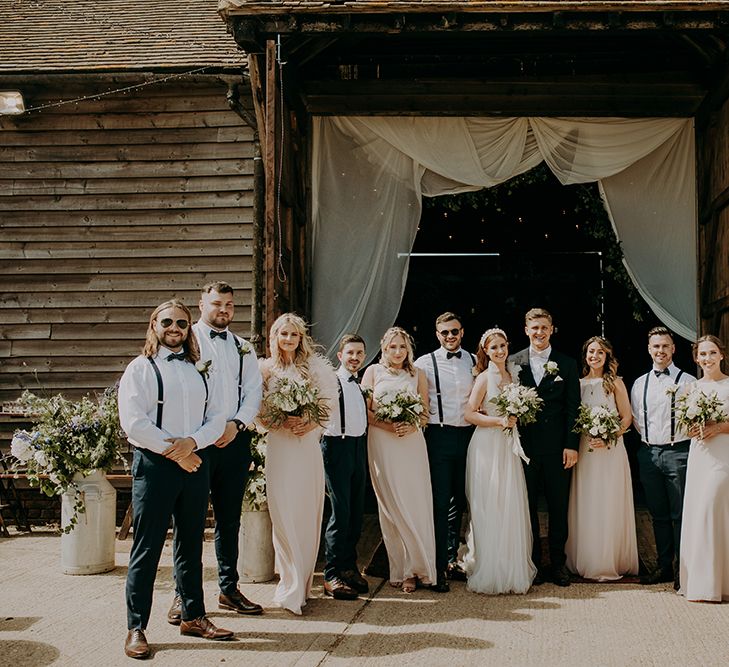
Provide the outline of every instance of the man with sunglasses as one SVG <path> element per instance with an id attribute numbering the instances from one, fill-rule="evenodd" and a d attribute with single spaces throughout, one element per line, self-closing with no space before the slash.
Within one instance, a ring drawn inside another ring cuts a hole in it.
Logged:
<path id="1" fill-rule="evenodd" d="M 249 343 L 231 332 L 228 327 L 234 316 L 233 289 L 229 284 L 219 281 L 207 284 L 202 288 L 199 302 L 200 318 L 193 328 L 199 342 L 202 362 L 209 363 L 210 381 L 218 388 L 223 412 L 226 418 L 225 430 L 207 453 L 210 479 L 210 493 L 215 519 L 215 544 L 218 566 L 219 608 L 234 611 L 240 614 L 255 615 L 263 613 L 262 607 L 246 598 L 238 589 L 239 574 L 237 569 L 241 507 L 251 462 L 250 446 L 252 431 L 247 428 L 253 421 L 259 410 L 262 394 L 262 381 L 255 353 Z M 179 590 L 168 613 L 168 623 L 175 625 L 181 623 Z"/>
<path id="2" fill-rule="evenodd" d="M 441 346 L 436 351 L 419 357 L 414 364 L 426 373 L 429 390 L 430 416 L 425 432 L 431 476 L 436 552 L 437 581 L 432 588 L 438 592 L 449 592 L 448 577 L 464 580 L 466 575 L 457 563 L 462 517 L 466 505 L 465 478 L 467 450 L 474 427 L 466 422 L 464 416 L 474 379 L 473 370 L 476 361 L 474 355 L 461 349 L 463 330 L 460 317 L 451 312 L 445 312 L 436 319 L 436 334 Z"/>
<path id="3" fill-rule="evenodd" d="M 126 589 L 128 634 L 125 643 L 125 653 L 129 658 L 144 659 L 152 655 L 145 634 L 151 611 L 154 583 L 170 520 L 174 519 L 175 561 L 181 598 L 180 633 L 215 640 L 231 639 L 234 633 L 216 627 L 206 616 L 203 596 L 202 547 L 209 492 L 208 460 L 207 452 L 224 430 L 224 421 L 215 387 L 210 385 L 198 366 L 199 350 L 195 336 L 190 331 L 191 315 L 189 309 L 176 299 L 159 305 L 151 315 L 143 353 L 130 363 L 119 382 L 119 423 L 135 449 L 132 468 L 133 544 L 130 552 Z"/>

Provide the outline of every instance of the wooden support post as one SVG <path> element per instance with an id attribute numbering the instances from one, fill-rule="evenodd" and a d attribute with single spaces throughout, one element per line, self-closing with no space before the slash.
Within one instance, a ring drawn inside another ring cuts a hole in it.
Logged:
<path id="1" fill-rule="evenodd" d="M 265 249 L 264 268 L 265 278 L 266 332 L 270 331 L 270 327 L 278 314 L 277 298 L 276 259 L 276 244 L 281 241 L 276 238 L 276 158 L 278 151 L 276 146 L 277 88 L 277 81 L 276 44 L 274 40 L 266 40 L 266 65 L 264 153 L 265 185 Z"/>

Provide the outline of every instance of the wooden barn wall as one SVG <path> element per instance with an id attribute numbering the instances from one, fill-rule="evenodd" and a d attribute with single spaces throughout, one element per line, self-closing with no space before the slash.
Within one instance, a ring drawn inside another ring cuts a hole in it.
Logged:
<path id="1" fill-rule="evenodd" d="M 720 109 L 710 117 L 706 125 L 698 128 L 699 256 L 701 325 L 703 334 L 711 333 L 719 336 L 725 343 L 729 345 L 729 101 L 725 101 Z"/>
<path id="2" fill-rule="evenodd" d="M 75 396 L 113 384 L 131 358 L 139 353 L 152 308 L 171 297 L 180 298 L 196 312 L 200 286 L 220 278 L 235 287 L 237 305 L 234 331 L 250 335 L 253 201 L 253 131 L 226 105 L 226 85 L 218 81 L 170 83 L 47 109 L 17 117 L 0 117 L 0 270 L 2 285 L 0 301 L 0 402 L 16 399 L 24 388 Z M 22 85 L 27 107 L 108 91 L 111 85 L 67 82 L 62 85 Z"/>

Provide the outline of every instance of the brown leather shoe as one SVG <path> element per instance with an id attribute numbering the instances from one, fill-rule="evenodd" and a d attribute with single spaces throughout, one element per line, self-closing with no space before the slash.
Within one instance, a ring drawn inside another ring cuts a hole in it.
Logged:
<path id="1" fill-rule="evenodd" d="M 125 643 L 124 650 L 126 655 L 131 658 L 138 659 L 145 659 L 150 657 L 151 653 L 149 645 L 147 641 L 143 630 L 139 629 L 129 630 Z"/>
<path id="2" fill-rule="evenodd" d="M 262 606 L 247 599 L 240 591 L 236 590 L 235 592 L 229 595 L 219 593 L 219 608 L 232 610 L 240 614 L 253 615 L 260 615 L 263 611 Z"/>
<path id="3" fill-rule="evenodd" d="M 341 572 L 340 577 L 348 586 L 359 593 L 364 594 L 369 592 L 369 585 L 366 579 L 362 576 L 360 572 L 356 570 L 348 570 Z"/>
<path id="4" fill-rule="evenodd" d="M 181 622 L 182 618 L 182 608 L 181 599 L 179 595 L 175 595 L 171 606 L 167 614 L 167 619 L 168 623 L 172 625 L 179 626 Z"/>
<path id="5" fill-rule="evenodd" d="M 215 640 L 228 640 L 234 637 L 234 632 L 217 627 L 205 616 L 188 621 L 182 620 L 180 626 L 180 634 L 196 636 L 206 639 Z"/>
<path id="6" fill-rule="evenodd" d="M 358 592 L 352 588 L 339 578 L 336 577 L 330 580 L 325 580 L 324 585 L 324 590 L 325 594 L 339 600 L 354 600 L 358 598 Z"/>

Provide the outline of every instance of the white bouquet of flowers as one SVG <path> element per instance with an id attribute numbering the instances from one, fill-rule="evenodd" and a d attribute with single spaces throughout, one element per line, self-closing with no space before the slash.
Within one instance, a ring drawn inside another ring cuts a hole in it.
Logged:
<path id="1" fill-rule="evenodd" d="M 276 379 L 276 383 L 271 391 L 264 396 L 261 409 L 261 419 L 269 427 L 278 428 L 285 422 L 288 417 L 295 416 L 322 426 L 326 424 L 329 417 L 329 404 L 320 394 L 319 389 L 307 381 L 300 381 L 285 377 Z"/>
<path id="2" fill-rule="evenodd" d="M 383 394 L 377 398 L 377 406 L 375 412 L 375 416 L 378 420 L 392 423 L 401 422 L 419 427 L 421 424 L 421 419 L 425 409 L 422 399 L 419 395 L 408 390 L 401 390 L 396 392 L 389 392 Z"/>
<path id="3" fill-rule="evenodd" d="M 579 408 L 578 414 L 573 431 L 577 433 L 587 435 L 591 437 L 601 439 L 606 443 L 606 447 L 609 449 L 617 443 L 618 434 L 621 429 L 621 423 L 619 415 L 614 411 L 604 406 L 588 406 L 582 403 Z M 594 447 L 588 447 L 588 452 L 594 451 Z"/>
<path id="4" fill-rule="evenodd" d="M 539 411 L 542 407 L 543 399 L 539 397 L 536 389 L 515 383 L 509 383 L 502 388 L 501 392 L 489 401 L 496 406 L 499 416 L 516 416 L 518 424 L 525 425 L 534 422 Z M 513 429 L 505 428 L 505 432 L 512 433 Z"/>
<path id="5" fill-rule="evenodd" d="M 715 392 L 705 393 L 698 384 L 694 384 L 691 388 L 676 399 L 675 412 L 676 421 L 679 427 L 686 431 L 698 425 L 701 435 L 700 439 L 703 440 L 703 427 L 710 422 L 725 422 L 729 417 L 723 410 L 723 404 Z"/>

